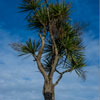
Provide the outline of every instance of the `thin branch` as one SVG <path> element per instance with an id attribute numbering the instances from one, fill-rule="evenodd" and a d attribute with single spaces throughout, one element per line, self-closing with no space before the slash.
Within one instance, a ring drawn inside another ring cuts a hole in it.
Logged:
<path id="1" fill-rule="evenodd" d="M 59 74 L 61 74 L 61 72 L 59 72 L 56 68 L 55 71 Z"/>
<path id="2" fill-rule="evenodd" d="M 48 19 L 50 23 L 50 19 L 49 10 L 49 5 L 47 0 L 45 0 L 45 2 L 47 6 L 47 9 Z"/>
<path id="3" fill-rule="evenodd" d="M 63 75 L 61 74 L 58 79 L 55 83 L 54 86 L 56 86 L 62 78 Z"/>
<path id="4" fill-rule="evenodd" d="M 73 71 L 72 70 L 72 68 L 69 69 L 62 72 L 60 72 L 56 70 L 58 72 L 59 72 L 60 75 L 58 79 L 54 84 L 54 86 L 56 86 L 62 78 L 63 75 L 67 72 Z"/>

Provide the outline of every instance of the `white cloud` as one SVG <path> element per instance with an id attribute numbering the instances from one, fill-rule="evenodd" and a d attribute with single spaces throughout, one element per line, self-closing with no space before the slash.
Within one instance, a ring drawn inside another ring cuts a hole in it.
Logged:
<path id="1" fill-rule="evenodd" d="M 90 66 L 92 67 L 88 67 L 87 70 L 88 70 L 87 77 L 86 81 L 83 82 L 82 80 L 78 79 L 74 72 L 72 73 L 66 74 L 63 78 L 59 85 L 57 86 L 56 91 L 56 96 L 57 100 L 61 100 L 61 98 L 65 98 L 63 100 L 67 99 L 74 100 L 78 100 L 76 99 L 81 100 L 91 100 L 89 99 L 94 100 L 99 100 L 99 69 L 95 66 Z"/>
<path id="2" fill-rule="evenodd" d="M 92 31 L 87 31 L 89 32 L 85 32 L 83 37 L 85 37 L 83 39 L 85 47 L 86 45 L 85 52 L 87 62 L 88 63 L 92 65 L 95 64 L 93 65 L 97 65 L 98 68 L 99 62 L 99 40 L 94 38 L 94 35 Z M 89 36 L 89 34 L 90 34 L 90 35 Z"/>
<path id="3" fill-rule="evenodd" d="M 31 57 L 27 59 L 20 58 L 15 55 L 17 55 L 9 46 L 8 48 L 8 43 L 15 40 L 15 42 L 18 38 L 15 38 L 17 37 L 13 35 L 13 39 L 9 32 L 6 32 L 2 30 L 3 35 L 0 35 L 2 39 L 0 41 L 1 48 L 0 49 L 0 89 L 0 100 L 42 100 L 43 98 L 42 94 L 43 82 L 43 78 L 42 76 L 38 71 L 36 64 L 32 61 L 32 57 Z M 87 80 L 84 82 L 78 78 L 74 72 L 66 74 L 63 78 L 59 84 L 56 88 L 56 100 L 95 100 L 99 100 L 98 93 L 99 92 L 98 87 L 98 77 L 99 72 L 97 67 L 93 66 L 90 66 L 85 68 L 88 71 L 87 76 Z M 86 51 L 88 55 L 89 58 L 88 59 L 93 61 L 93 57 L 94 55 L 98 56 L 98 52 L 97 54 L 98 48 L 98 44 L 96 39 L 95 42 L 92 38 L 92 41 L 87 37 L 88 44 L 87 51 Z M 93 45 L 96 48 L 92 48 Z M 19 40 L 21 40 L 20 37 L 19 38 Z"/>

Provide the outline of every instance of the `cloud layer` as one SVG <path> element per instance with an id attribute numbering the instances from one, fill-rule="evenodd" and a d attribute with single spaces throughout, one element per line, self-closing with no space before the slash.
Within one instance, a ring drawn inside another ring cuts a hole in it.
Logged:
<path id="1" fill-rule="evenodd" d="M 0 100 L 43 100 L 42 92 L 43 82 L 43 78 L 41 74 L 38 71 L 36 63 L 32 61 L 32 57 L 30 57 L 27 59 L 16 57 L 17 53 L 12 50 L 9 46 L 8 44 L 12 42 L 13 41 L 17 41 L 18 39 L 19 38 L 15 36 L 17 35 L 12 36 L 11 37 L 10 32 L 5 31 L 1 29 L 0 31 L 0 35 L 2 32 L 1 38 L 0 45 L 1 43 L 0 56 L 1 56 L 0 61 Z M 76 100 L 98 100 L 99 98 L 99 91 L 98 86 L 99 88 L 99 81 L 98 83 L 99 77 L 98 58 L 94 60 L 96 63 L 89 64 L 91 65 L 85 68 L 86 71 L 87 69 L 87 79 L 84 83 L 80 78 L 76 77 L 78 76 L 74 73 L 76 72 L 69 73 L 64 76 L 60 83 L 56 88 L 56 100 L 62 100 L 60 99 L 67 100 L 65 99 Z M 93 40 L 93 38 L 88 36 L 84 36 L 85 42 L 86 40 L 89 44 L 86 49 L 87 57 L 88 61 L 93 61 L 93 58 L 95 56 L 99 57 L 98 56 L 98 40 Z M 20 37 L 19 40 L 21 40 Z M 95 48 L 92 48 L 93 47 Z"/>
<path id="2" fill-rule="evenodd" d="M 42 92 L 43 84 L 43 79 L 42 75 L 38 72 L 37 66 L 35 62 L 33 62 L 33 58 L 31 56 L 27 59 L 22 57 L 21 58 L 17 57 L 17 53 L 11 49 L 9 45 L 7 44 L 14 42 L 19 42 L 19 41 L 23 42 L 29 38 L 30 37 L 34 38 L 33 34 L 29 34 L 29 33 L 33 33 L 23 29 L 27 29 L 24 25 L 23 17 L 26 17 L 18 14 L 14 14 L 18 11 L 15 7 L 18 5 L 18 0 L 12 1 L 14 0 L 11 0 L 7 1 L 3 0 L 1 1 L 0 2 L 0 13 L 1 11 L 0 20 L 0 70 L 0 100 L 43 100 Z M 77 13 L 76 12 L 73 16 L 72 14 L 74 20 L 83 20 L 88 21 L 88 19 L 91 23 L 90 27 L 84 33 L 83 40 L 86 47 L 85 53 L 86 55 L 87 66 L 83 69 L 87 71 L 86 75 L 87 77 L 86 81 L 82 81 L 76 74 L 74 71 L 71 73 L 65 74 L 63 78 L 59 84 L 55 89 L 55 92 L 56 100 L 99 100 L 99 49 L 98 28 L 98 0 L 94 2 L 93 0 L 83 0 L 85 1 L 80 0 L 76 0 L 72 3 L 74 4 L 73 8 L 74 7 Z M 55 79 L 58 78 L 56 75 Z"/>

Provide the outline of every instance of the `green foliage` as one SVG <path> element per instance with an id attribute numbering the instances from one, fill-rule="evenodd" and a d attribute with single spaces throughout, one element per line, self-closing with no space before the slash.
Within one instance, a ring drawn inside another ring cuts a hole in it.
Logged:
<path id="1" fill-rule="evenodd" d="M 40 44 L 39 40 L 38 42 L 35 42 L 35 40 L 32 42 L 30 38 L 28 41 L 27 40 L 25 44 L 17 43 L 15 43 L 11 44 L 11 47 L 15 50 L 21 53 L 18 55 L 21 56 L 29 54 L 33 56 L 37 54 L 35 53 L 39 50 Z"/>
<path id="2" fill-rule="evenodd" d="M 44 57 L 42 59 L 44 67 L 44 69 L 48 72 L 52 71 L 51 70 L 51 65 L 53 61 L 55 58 L 55 53 L 53 50 L 53 42 L 51 41 L 50 32 L 50 28 L 49 24 L 53 25 L 51 30 L 53 34 L 53 36 L 57 46 L 59 58 L 58 62 L 56 66 L 56 70 L 59 66 L 62 68 L 67 69 L 71 68 L 71 71 L 75 70 L 78 75 L 80 76 L 84 76 L 84 71 L 82 71 L 82 67 L 86 66 L 85 65 L 84 54 L 84 46 L 83 46 L 81 37 L 82 31 L 80 25 L 75 24 L 71 24 L 72 19 L 71 21 L 70 17 L 71 11 L 70 12 L 71 6 L 71 4 L 60 3 L 58 2 L 54 4 L 52 3 L 48 4 L 48 10 L 44 0 L 43 1 L 39 0 L 23 0 L 23 1 L 20 7 L 18 8 L 20 8 L 22 12 L 28 12 L 26 19 L 28 23 L 28 27 L 32 29 L 37 29 L 42 35 L 43 33 L 45 25 L 46 27 L 46 34 L 45 45 L 43 53 Z M 31 39 L 28 40 L 25 45 L 21 44 L 12 44 L 12 47 L 16 50 L 21 52 L 20 56 L 28 54 L 30 54 L 34 56 L 39 50 L 40 44 L 40 42 L 31 41 Z"/>
<path id="3" fill-rule="evenodd" d="M 68 5 L 66 4 L 57 3 L 53 4 L 51 2 L 50 7 L 50 15 L 51 19 L 54 19 L 52 20 L 57 19 L 64 20 L 65 18 L 67 21 L 70 14 L 70 10 L 71 6 L 69 3 Z"/>
<path id="4" fill-rule="evenodd" d="M 85 65 L 84 52 L 84 47 L 82 43 L 81 35 L 82 33 L 81 28 L 75 25 L 76 26 L 72 26 L 71 24 L 67 24 L 62 28 L 64 28 L 65 32 L 64 30 L 65 33 L 62 34 L 64 34 L 63 37 L 59 37 L 59 36 L 55 38 L 56 43 L 57 45 L 59 57 L 60 57 L 58 63 L 56 67 L 56 69 L 60 67 L 59 66 L 62 68 L 67 69 L 72 68 L 70 69 L 75 70 L 76 73 L 83 78 L 83 76 L 85 77 L 83 73 L 85 72 L 83 70 L 82 72 L 82 67 L 87 66 Z M 54 55 L 55 55 L 53 51 L 52 50 L 52 41 L 48 40 L 47 40 L 45 45 L 44 52 L 45 58 L 44 56 L 44 61 L 46 61 L 44 65 L 46 70 L 46 71 L 50 71 L 51 69 L 50 65 L 51 65 L 52 60 L 54 59 Z M 79 75 L 80 74 L 82 75 Z"/>
<path id="5" fill-rule="evenodd" d="M 21 10 L 21 12 L 28 12 L 27 16 L 26 17 L 27 20 L 29 24 L 28 25 L 29 28 L 32 29 L 38 29 L 36 30 L 41 31 L 43 30 L 43 26 L 46 25 L 47 28 L 49 24 L 49 18 L 48 18 L 46 6 L 44 2 L 40 2 L 40 0 L 23 0 L 23 1 L 20 7 L 19 7 Z M 66 4 L 57 3 L 53 4 L 51 3 L 49 6 L 49 16 L 51 21 L 52 19 L 52 23 L 55 19 L 56 21 L 56 25 L 57 23 L 60 24 L 62 24 L 58 22 L 64 21 L 62 22 L 67 21 L 71 18 L 69 18 L 71 5 L 70 4 L 66 5 Z"/>
<path id="6" fill-rule="evenodd" d="M 45 7 L 41 7 L 41 9 L 40 7 L 38 11 L 34 13 L 34 15 L 28 17 L 27 20 L 29 24 L 29 28 L 35 29 L 39 29 L 39 31 L 42 31 L 45 24 L 47 27 L 48 23 L 48 17 L 46 12 L 46 8 Z"/>
<path id="7" fill-rule="evenodd" d="M 19 8 L 21 9 L 21 12 L 31 11 L 35 12 L 33 11 L 35 10 L 39 7 L 40 1 L 41 0 L 22 0 L 22 3 L 21 3 Z"/>

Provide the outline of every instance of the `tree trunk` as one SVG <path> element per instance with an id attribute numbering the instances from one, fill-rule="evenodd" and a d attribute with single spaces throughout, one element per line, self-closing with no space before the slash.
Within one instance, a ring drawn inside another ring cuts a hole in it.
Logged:
<path id="1" fill-rule="evenodd" d="M 55 100 L 54 87 L 55 86 L 51 83 L 47 83 L 45 82 L 43 89 L 44 100 Z"/>

